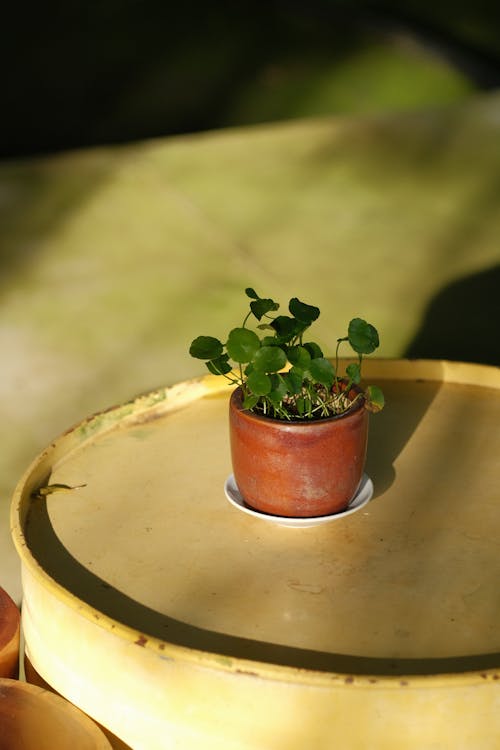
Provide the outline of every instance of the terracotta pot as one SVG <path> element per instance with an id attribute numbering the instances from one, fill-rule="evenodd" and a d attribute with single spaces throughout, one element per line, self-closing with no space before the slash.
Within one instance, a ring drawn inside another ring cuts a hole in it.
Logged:
<path id="1" fill-rule="evenodd" d="M 20 611 L 6 591 L 0 588 L 0 677 L 13 678 L 17 678 L 19 673 L 20 628 Z"/>
<path id="2" fill-rule="evenodd" d="M 111 745 L 95 723 L 76 707 L 61 697 L 38 687 L 23 682 L 1 678 L 0 683 L 0 750 L 112 750 Z"/>
<path id="3" fill-rule="evenodd" d="M 24 654 L 23 660 L 26 683 L 54 694 L 62 698 L 62 696 L 36 671 L 27 655 Z M 117 736 L 112 733 L 105 727 L 92 720 L 92 722 L 107 739 L 112 750 L 132 750 L 130 746 L 121 741 Z M 1 743 L 0 744 L 0 750 L 2 750 Z M 73 746 L 71 750 L 76 750 Z"/>
<path id="4" fill-rule="evenodd" d="M 364 407 L 363 400 L 359 400 L 346 414 L 310 422 L 289 422 L 262 417 L 242 408 L 242 388 L 237 388 L 230 398 L 230 438 L 234 477 L 240 493 L 247 504 L 257 510 L 270 514 L 291 517 L 311 517 L 331 514 L 345 510 L 356 491 L 362 478 L 366 455 L 368 428 L 368 412 Z"/>

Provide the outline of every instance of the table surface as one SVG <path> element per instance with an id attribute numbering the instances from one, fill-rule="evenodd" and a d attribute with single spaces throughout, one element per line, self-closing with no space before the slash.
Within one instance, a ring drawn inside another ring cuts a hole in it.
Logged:
<path id="1" fill-rule="evenodd" d="M 369 504 L 350 516 L 314 528 L 284 528 L 239 511 L 224 498 L 224 481 L 231 472 L 227 413 L 230 391 L 222 381 L 209 377 L 160 391 L 90 419 L 70 432 L 49 456 L 45 484 L 62 483 L 79 489 L 51 493 L 46 500 L 31 499 L 24 509 L 24 532 L 30 553 L 65 592 L 112 622 L 125 624 L 151 639 L 211 653 L 311 669 L 372 673 L 461 671 L 498 665 L 500 648 L 500 552 L 500 373 L 494 368 L 448 363 L 374 360 L 366 363 L 366 376 L 383 386 L 387 404 L 384 412 L 371 416 L 367 471 L 376 488 Z"/>

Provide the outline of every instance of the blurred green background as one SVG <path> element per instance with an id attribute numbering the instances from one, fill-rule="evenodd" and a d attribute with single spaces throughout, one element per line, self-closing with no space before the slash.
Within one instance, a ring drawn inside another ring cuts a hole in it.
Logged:
<path id="1" fill-rule="evenodd" d="M 499 82 L 500 48 L 500 11 L 497 3 L 459 3 L 406 0 L 383 2 L 332 0 L 250 2 L 172 3 L 155 0 L 106 0 L 97 3 L 72 0 L 66 3 L 9 4 L 5 11 L 1 46 L 7 83 L 3 88 L 3 112 L 0 125 L 2 154 L 8 156 L 131 140 L 313 115 L 380 112 L 446 104 L 458 101 L 474 91 L 494 88 Z"/>
<path id="2" fill-rule="evenodd" d="M 5 78 L 0 123 L 0 342 L 2 346 L 0 496 L 0 567 L 8 590 L 19 596 L 18 566 L 8 538 L 8 506 L 14 485 L 32 457 L 58 433 L 91 413 L 160 385 L 200 374 L 203 368 L 186 354 L 190 339 L 203 332 L 221 337 L 244 316 L 246 285 L 285 302 L 294 295 L 321 307 L 318 336 L 328 352 L 353 315 L 367 317 L 381 331 L 380 355 L 448 358 L 500 365 L 499 316 L 500 247 L 500 6 L 483 3 L 377 2 L 296 2 L 185 4 L 132 0 L 10 6 L 5 12 L 1 50 Z"/>

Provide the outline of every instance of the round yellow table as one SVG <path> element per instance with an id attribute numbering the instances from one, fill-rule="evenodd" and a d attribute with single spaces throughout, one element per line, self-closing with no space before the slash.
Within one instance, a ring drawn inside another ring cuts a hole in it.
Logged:
<path id="1" fill-rule="evenodd" d="M 365 378 L 383 386 L 387 409 L 371 418 L 367 473 L 374 485 L 373 499 L 353 514 L 312 528 L 288 528 L 248 515 L 227 501 L 223 485 L 231 471 L 227 427 L 228 389 L 223 380 L 210 376 L 157 391 L 90 418 L 59 438 L 38 457 L 19 484 L 12 505 L 12 534 L 22 561 L 24 634 L 28 656 L 36 671 L 55 688 L 134 749 L 301 750 L 309 748 L 465 748 L 498 748 L 500 736 L 500 369 L 448 362 L 367 360 Z"/>

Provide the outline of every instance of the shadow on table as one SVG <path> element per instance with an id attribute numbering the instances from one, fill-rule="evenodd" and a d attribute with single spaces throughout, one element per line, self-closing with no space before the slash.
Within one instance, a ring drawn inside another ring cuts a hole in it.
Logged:
<path id="1" fill-rule="evenodd" d="M 494 365 L 500 366 L 500 338 L 498 334 L 498 324 L 500 320 L 500 264 L 488 269 L 458 280 L 447 286 L 434 297 L 427 308 L 421 327 L 407 349 L 406 356 L 413 358 L 445 359 Z"/>
<path id="2" fill-rule="evenodd" d="M 366 471 L 374 483 L 374 499 L 386 492 L 393 483 L 396 475 L 394 465 L 396 460 L 405 447 L 436 396 L 441 386 L 440 379 L 441 367 L 436 361 L 435 366 L 436 373 L 435 380 L 418 380 L 413 386 L 409 398 L 407 380 L 377 381 L 384 392 L 386 403 L 384 410 L 370 417 L 368 449 Z"/>

